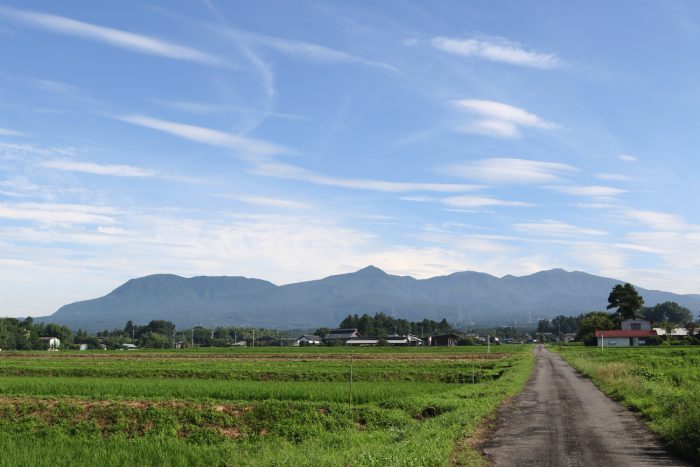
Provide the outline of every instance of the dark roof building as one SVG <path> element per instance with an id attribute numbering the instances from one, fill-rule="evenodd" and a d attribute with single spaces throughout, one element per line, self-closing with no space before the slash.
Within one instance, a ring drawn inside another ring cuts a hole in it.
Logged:
<path id="1" fill-rule="evenodd" d="M 428 341 L 430 346 L 456 346 L 459 338 L 456 334 L 450 333 L 448 334 L 428 337 Z"/>
<path id="2" fill-rule="evenodd" d="M 338 328 L 330 331 L 323 339 L 324 343 L 329 344 L 339 344 L 337 343 L 345 344 L 349 339 L 361 337 L 357 329 L 355 328 Z"/>

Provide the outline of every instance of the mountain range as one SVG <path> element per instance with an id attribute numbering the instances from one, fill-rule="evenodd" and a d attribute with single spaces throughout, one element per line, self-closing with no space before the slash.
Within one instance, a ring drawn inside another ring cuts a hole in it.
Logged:
<path id="1" fill-rule="evenodd" d="M 519 277 L 509 275 L 499 278 L 488 274 L 469 271 L 419 280 L 412 277 L 391 275 L 372 265 L 355 272 L 331 276 L 322 279 L 279 286 L 264 280 L 241 277 L 217 276 L 202 276 L 186 278 L 175 275 L 158 274 L 130 280 L 103 297 L 73 303 L 63 306 L 50 316 L 37 319 L 91 331 L 120 328 L 129 320 L 139 325 L 158 319 L 173 321 L 180 329 L 202 324 L 206 327 L 223 326 L 256 326 L 283 329 L 312 329 L 323 326 L 336 327 L 346 315 L 382 312 L 395 317 L 413 320 L 446 318 L 451 323 L 464 326 L 509 324 L 524 325 L 561 314 L 573 315 L 596 310 L 604 310 L 612 287 L 623 281 L 582 273 L 555 269 Z M 694 312 L 700 310 L 700 294 L 680 295 L 667 292 L 637 288 L 648 306 L 667 301 L 674 301 Z"/>

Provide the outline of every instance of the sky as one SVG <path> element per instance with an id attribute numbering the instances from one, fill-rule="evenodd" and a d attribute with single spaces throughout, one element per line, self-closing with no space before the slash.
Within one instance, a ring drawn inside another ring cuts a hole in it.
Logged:
<path id="1" fill-rule="evenodd" d="M 642 287 L 682 293 L 700 293 L 700 212 L 697 201 L 700 136 L 700 4 L 693 1 L 586 2 L 534 1 L 220 1 L 0 1 L 0 316 L 46 316 L 65 304 L 104 295 L 128 279 L 158 273 L 257 277 L 284 284 L 351 272 L 371 264 L 393 274 L 423 278 L 469 270 L 497 275 L 524 275 L 551 268 L 583 271 L 627 281 Z"/>

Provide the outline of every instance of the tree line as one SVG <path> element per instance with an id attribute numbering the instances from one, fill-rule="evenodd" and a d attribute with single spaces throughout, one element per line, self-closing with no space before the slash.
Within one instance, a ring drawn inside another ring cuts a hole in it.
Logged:
<path id="1" fill-rule="evenodd" d="M 339 323 L 339 328 L 346 328 L 357 329 L 361 336 L 383 338 L 394 334 L 403 335 L 411 334 L 421 336 L 451 333 L 453 327 L 444 319 L 437 321 L 426 319 L 419 321 L 411 321 L 388 316 L 384 313 L 380 312 L 372 316 L 365 314 L 360 315 L 356 314 L 352 315 L 348 315 Z M 316 330 L 317 335 L 323 337 L 331 330 L 327 328 L 321 328 Z"/>

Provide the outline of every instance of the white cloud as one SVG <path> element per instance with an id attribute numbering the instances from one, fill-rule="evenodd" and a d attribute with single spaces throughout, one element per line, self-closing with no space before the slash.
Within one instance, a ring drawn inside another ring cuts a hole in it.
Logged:
<path id="1" fill-rule="evenodd" d="M 228 66 L 224 60 L 211 54 L 195 49 L 148 36 L 84 22 L 61 16 L 18 9 L 4 6 L 0 6 L 0 14 L 15 20 L 41 29 L 103 43 L 116 47 L 140 53 L 215 66 Z"/>
<path id="2" fill-rule="evenodd" d="M 503 138 L 517 138 L 523 135 L 522 133 L 517 125 L 507 121 L 493 120 L 487 119 L 489 120 L 479 120 L 463 125 L 458 126 L 456 130 L 461 133 L 473 134 Z"/>
<path id="3" fill-rule="evenodd" d="M 626 162 L 633 162 L 638 161 L 638 158 L 635 156 L 627 154 L 623 154 L 618 156 L 619 159 Z"/>
<path id="4" fill-rule="evenodd" d="M 600 230 L 581 227 L 554 220 L 547 220 L 537 223 L 525 223 L 515 224 L 513 227 L 517 230 L 526 233 L 542 235 L 561 236 L 600 236 L 607 235 L 607 232 Z"/>
<path id="5" fill-rule="evenodd" d="M 307 42 L 280 38 L 256 33 L 230 29 L 226 33 L 238 40 L 244 40 L 254 45 L 259 45 L 293 57 L 308 60 L 333 63 L 344 63 L 357 64 L 379 68 L 395 72 L 401 71 L 396 67 L 387 63 L 365 59 L 339 50 L 316 44 Z"/>
<path id="6" fill-rule="evenodd" d="M 560 174 L 566 172 L 573 172 L 579 170 L 575 167 L 561 163 L 540 161 L 512 158 L 492 158 L 461 164 L 457 164 L 440 169 L 440 173 L 491 183 L 540 183 L 560 180 Z"/>
<path id="7" fill-rule="evenodd" d="M 557 124 L 544 119 L 523 109 L 496 101 L 473 99 L 454 100 L 453 104 L 456 108 L 466 110 L 477 115 L 480 119 L 457 128 L 459 132 L 473 133 L 506 138 L 515 138 L 521 136 L 521 127 L 548 130 L 560 128 Z"/>
<path id="8" fill-rule="evenodd" d="M 475 57 L 501 63 L 543 69 L 553 69 L 562 66 L 562 61 L 553 53 L 544 53 L 526 49 L 518 43 L 502 38 L 483 39 L 475 38 L 450 38 L 441 36 L 431 39 L 431 45 L 437 49 L 451 54 L 468 57 Z"/>
<path id="9" fill-rule="evenodd" d="M 288 199 L 256 196 L 229 196 L 225 195 L 223 197 L 240 201 L 245 203 L 262 206 L 286 209 L 308 209 L 312 207 L 311 205 L 301 202 Z"/>
<path id="10" fill-rule="evenodd" d="M 589 268 L 604 276 L 616 278 L 623 278 L 629 281 L 626 263 L 627 257 L 623 252 L 612 248 L 608 243 L 590 242 L 577 242 L 572 244 L 569 251 L 572 258 L 585 269 Z"/>
<path id="11" fill-rule="evenodd" d="M 440 201 L 445 205 L 457 208 L 470 209 L 475 209 L 487 207 L 504 206 L 518 206 L 523 207 L 532 206 L 531 203 L 516 201 L 503 200 L 495 198 L 483 196 L 454 196 L 445 198 Z"/>
<path id="12" fill-rule="evenodd" d="M 594 176 L 600 180 L 611 181 L 631 181 L 635 180 L 634 177 L 628 176 L 628 175 L 608 173 L 598 173 Z"/>
<path id="13" fill-rule="evenodd" d="M 437 183 L 405 182 L 399 182 L 371 179 L 333 177 L 321 174 L 289 164 L 275 163 L 263 163 L 255 166 L 250 172 L 260 175 L 302 181 L 315 184 L 344 188 L 390 192 L 394 193 L 427 191 L 438 192 L 462 192 L 475 190 L 481 187 L 473 185 Z"/>
<path id="14" fill-rule="evenodd" d="M 209 115 L 210 114 L 235 113 L 246 113 L 257 114 L 262 116 L 279 118 L 291 120 L 304 120 L 303 116 L 287 113 L 270 111 L 240 106 L 205 102 L 181 101 L 168 101 L 157 99 L 150 99 L 150 101 L 161 106 L 195 114 Z"/>
<path id="15" fill-rule="evenodd" d="M 140 115 L 127 115 L 114 117 L 119 120 L 136 125 L 157 130 L 189 140 L 211 145 L 225 147 L 247 154 L 262 156 L 294 153 L 290 149 L 265 141 L 235 135 L 203 127 L 157 119 Z"/>
<path id="16" fill-rule="evenodd" d="M 550 186 L 545 188 L 548 188 L 563 193 L 575 196 L 604 197 L 613 197 L 621 194 L 627 192 L 627 190 L 612 187 L 602 186 Z"/>
<path id="17" fill-rule="evenodd" d="M 0 127 L 0 136 L 26 136 L 24 133 L 5 128 Z"/>
<path id="18" fill-rule="evenodd" d="M 90 224 L 114 223 L 114 219 L 110 214 L 115 213 L 113 209 L 107 207 L 69 204 L 45 203 L 2 203 L 0 206 L 0 218 L 24 221 L 30 221 L 42 223 Z"/>
<path id="19" fill-rule="evenodd" d="M 138 167 L 124 165 L 102 164 L 87 162 L 80 162 L 65 160 L 51 160 L 39 164 L 43 167 L 59 170 L 80 172 L 92 174 L 125 177 L 154 177 L 158 175 L 155 171 Z"/>
<path id="20" fill-rule="evenodd" d="M 663 231 L 683 231 L 689 229 L 690 225 L 680 216 L 668 213 L 644 210 L 629 209 L 624 211 L 623 213 L 628 219 L 642 224 L 651 228 Z"/>

